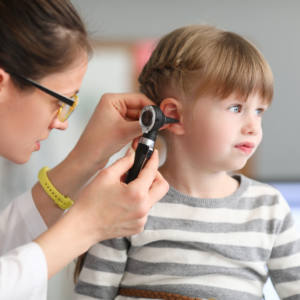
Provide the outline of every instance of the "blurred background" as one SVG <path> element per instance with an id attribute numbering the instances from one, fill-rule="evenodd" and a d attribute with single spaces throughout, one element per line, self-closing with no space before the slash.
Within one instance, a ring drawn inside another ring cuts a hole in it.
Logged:
<path id="1" fill-rule="evenodd" d="M 85 20 L 94 40 L 95 53 L 89 64 L 88 70 L 79 93 L 80 105 L 70 119 L 68 131 L 63 132 L 53 131 L 48 140 L 41 142 L 41 151 L 33 154 L 29 163 L 21 166 L 13 164 L 0 157 L 0 209 L 4 209 L 13 198 L 31 188 L 37 180 L 38 170 L 44 166 L 53 167 L 65 158 L 74 146 L 88 121 L 102 94 L 106 92 L 130 92 L 138 90 L 137 78 L 140 71 L 150 54 L 153 47 L 160 37 L 181 26 L 192 24 L 210 24 L 219 28 L 235 32 L 245 37 L 257 46 L 271 66 L 275 80 L 275 93 L 273 103 L 264 116 L 263 121 L 264 138 L 258 150 L 242 171 L 247 176 L 273 185 L 281 191 L 289 203 L 296 222 L 300 230 L 300 120 L 299 116 L 300 108 L 299 90 L 300 80 L 300 17 L 300 0 L 283 1 L 279 0 L 255 0 L 249 1 L 231 0 L 72 0 L 71 1 Z M 71 264 L 50 280 L 48 294 L 48 300 L 70 299 L 74 286 L 72 278 L 75 263 Z M 269 280 L 264 289 L 266 300 L 279 299 Z M 109 164 L 125 153 L 124 149 L 109 160 Z M 161 162 L 164 158 L 163 142 L 157 143 L 161 151 Z"/>

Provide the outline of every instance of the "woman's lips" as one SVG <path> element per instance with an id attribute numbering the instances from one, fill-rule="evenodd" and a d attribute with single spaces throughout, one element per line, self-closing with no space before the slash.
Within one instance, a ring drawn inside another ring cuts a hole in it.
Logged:
<path id="1" fill-rule="evenodd" d="M 246 153 L 251 153 L 254 148 L 255 148 L 255 144 L 254 143 L 244 142 L 239 144 L 238 144 L 234 147 Z"/>
<path id="2" fill-rule="evenodd" d="M 40 147 L 40 142 L 38 140 L 35 144 L 37 148 L 37 151 L 39 151 L 41 146 Z"/>

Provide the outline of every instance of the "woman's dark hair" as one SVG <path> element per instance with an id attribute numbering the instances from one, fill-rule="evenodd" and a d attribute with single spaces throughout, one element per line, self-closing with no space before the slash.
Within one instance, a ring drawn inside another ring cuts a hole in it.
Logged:
<path id="1" fill-rule="evenodd" d="M 34 80 L 40 79 L 50 74 L 62 71 L 69 66 L 75 61 L 82 51 L 86 52 L 90 57 L 92 50 L 85 25 L 69 0 L 0 0 L 0 67 L 9 71 Z M 27 87 L 26 83 L 14 76 L 11 76 L 16 87 L 23 89 Z"/>

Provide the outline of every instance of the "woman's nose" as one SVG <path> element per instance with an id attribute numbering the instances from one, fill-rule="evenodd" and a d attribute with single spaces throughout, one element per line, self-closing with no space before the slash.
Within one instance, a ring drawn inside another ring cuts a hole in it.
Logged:
<path id="1" fill-rule="evenodd" d="M 60 121 L 58 117 L 58 113 L 53 119 L 49 127 L 51 129 L 66 130 L 68 127 L 68 120 L 67 120 L 63 122 Z"/>

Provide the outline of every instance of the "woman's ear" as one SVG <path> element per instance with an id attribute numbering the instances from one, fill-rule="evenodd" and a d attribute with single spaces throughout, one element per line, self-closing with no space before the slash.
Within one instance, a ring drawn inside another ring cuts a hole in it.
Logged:
<path id="1" fill-rule="evenodd" d="M 5 70 L 0 67 L 0 93 L 2 92 L 3 95 L 3 90 L 4 88 L 9 86 L 10 75 L 4 71 Z"/>
<path id="2" fill-rule="evenodd" d="M 162 129 L 167 129 L 171 131 L 177 135 L 182 135 L 185 133 L 183 125 L 183 118 L 182 107 L 181 103 L 177 100 L 173 98 L 166 98 L 161 102 L 160 107 L 160 108 L 167 118 L 168 117 L 173 118 L 179 120 L 179 123 L 175 123 L 169 124 L 163 126 Z"/>

